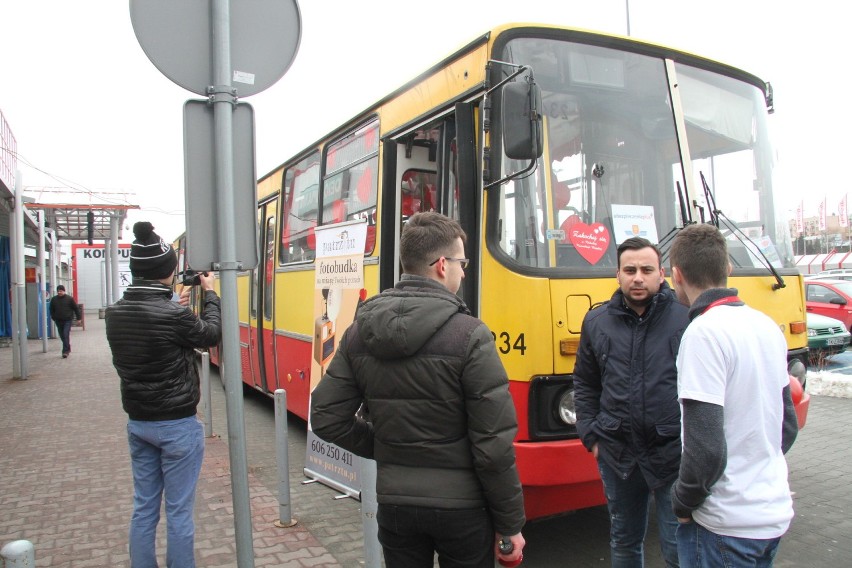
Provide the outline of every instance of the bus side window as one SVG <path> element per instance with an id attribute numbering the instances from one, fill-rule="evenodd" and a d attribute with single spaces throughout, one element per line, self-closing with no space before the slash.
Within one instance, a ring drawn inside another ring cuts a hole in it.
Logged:
<path id="1" fill-rule="evenodd" d="M 279 254 L 279 264 L 310 261 L 315 257 L 315 245 L 314 228 L 317 222 L 319 191 L 319 153 L 316 151 L 285 171 L 283 183 L 282 214 Z"/>
<path id="2" fill-rule="evenodd" d="M 379 126 L 378 120 L 372 120 L 353 129 L 327 147 L 325 162 L 325 177 L 323 178 L 321 224 L 337 223 L 349 220 L 364 219 L 367 224 L 367 238 L 365 244 L 365 254 L 371 254 L 375 245 L 375 222 L 378 186 L 377 185 Z"/>

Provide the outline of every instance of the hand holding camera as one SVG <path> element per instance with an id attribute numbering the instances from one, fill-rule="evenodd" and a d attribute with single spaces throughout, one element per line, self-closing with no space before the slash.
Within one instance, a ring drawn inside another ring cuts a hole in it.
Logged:
<path id="1" fill-rule="evenodd" d="M 199 286 L 204 290 L 214 290 L 215 274 L 211 272 L 197 272 L 188 268 L 183 274 L 182 283 L 183 287 Z"/>

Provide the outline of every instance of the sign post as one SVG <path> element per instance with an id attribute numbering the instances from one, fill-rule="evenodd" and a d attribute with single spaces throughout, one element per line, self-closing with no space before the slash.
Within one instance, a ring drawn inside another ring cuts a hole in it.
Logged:
<path id="1" fill-rule="evenodd" d="M 222 306 L 222 369 L 226 390 L 229 450 L 238 567 L 253 568 L 254 564 L 243 407 L 237 295 L 237 272 L 257 265 L 257 236 L 254 230 L 249 241 L 254 245 L 238 251 L 236 243 L 237 209 L 234 188 L 236 170 L 254 173 L 253 132 L 249 167 L 234 168 L 234 115 L 238 96 L 251 96 L 271 86 L 286 72 L 296 55 L 300 39 L 300 16 L 296 0 L 242 0 L 231 4 L 230 0 L 130 0 L 131 19 L 137 39 L 151 62 L 173 82 L 199 95 L 206 96 L 213 109 L 213 150 L 215 194 L 187 200 L 188 205 L 214 199 L 217 207 L 215 220 L 187 209 L 188 236 L 200 234 L 214 223 L 218 226 L 217 251 L 211 252 L 211 266 L 193 266 L 196 270 L 213 269 L 219 271 Z M 204 152 L 185 151 L 186 172 L 203 170 L 203 166 L 190 161 L 203 158 Z M 206 191 L 210 186 L 188 184 L 187 191 Z M 254 188 L 255 179 L 236 181 Z M 256 227 L 256 211 L 254 207 L 251 226 Z M 191 250 L 187 252 L 190 261 L 197 257 Z"/>

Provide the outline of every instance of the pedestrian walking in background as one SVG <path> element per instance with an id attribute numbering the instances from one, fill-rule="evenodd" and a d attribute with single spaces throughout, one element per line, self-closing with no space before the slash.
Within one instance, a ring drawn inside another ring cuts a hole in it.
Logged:
<path id="1" fill-rule="evenodd" d="M 204 294 L 200 317 L 172 299 L 177 260 L 174 249 L 154 232 L 150 222 L 137 222 L 133 228 L 135 239 L 131 246 L 130 265 L 133 281 L 119 301 L 106 309 L 105 320 L 107 338 L 121 383 L 122 405 L 129 418 L 127 428 L 134 487 L 134 507 L 129 534 L 131 568 L 157 567 L 155 540 L 162 499 L 165 495 L 167 547 L 166 559 L 168 568 L 195 568 L 193 512 L 196 486 L 201 469 L 204 451 L 203 426 L 195 414 L 200 398 L 200 387 L 195 358 L 195 348 L 216 346 L 221 338 L 220 300 L 213 288 L 214 275 L 201 274 L 200 285 Z"/>
<path id="2" fill-rule="evenodd" d="M 65 286 L 60 284 L 56 288 L 56 294 L 50 299 L 49 308 L 51 318 L 56 324 L 62 343 L 62 358 L 67 358 L 71 351 L 70 332 L 74 318 L 82 321 L 82 313 L 80 308 L 72 296 L 66 293 Z"/>
<path id="3" fill-rule="evenodd" d="M 784 455 L 796 439 L 798 425 L 789 385 L 786 341 L 777 324 L 766 315 L 744 304 L 734 288 L 727 288 L 727 278 L 731 270 L 725 238 L 716 227 L 705 223 L 687 226 L 676 236 L 670 252 L 672 277 L 678 298 L 690 306 L 690 323 L 683 336 L 677 363 L 679 375 L 678 393 L 682 409 L 683 455 L 678 479 L 672 493 L 673 509 L 681 523 L 676 533 L 682 568 L 741 567 L 771 567 L 782 535 L 786 532 L 794 513 L 788 481 L 788 469 Z"/>
<path id="4" fill-rule="evenodd" d="M 678 472 L 681 448 L 679 408 L 677 398 L 676 356 L 680 338 L 688 322 L 686 307 L 679 303 L 665 280 L 659 250 L 645 238 L 628 238 L 617 248 L 618 266 L 616 276 L 619 287 L 610 300 L 587 313 L 582 324 L 580 344 L 574 369 L 577 429 L 584 445 L 597 458 L 610 516 L 611 565 L 620 568 L 641 568 L 644 564 L 644 544 L 652 494 L 655 501 L 661 551 L 667 567 L 678 567 L 676 536 L 677 520 L 671 510 L 670 491 Z"/>
<path id="5" fill-rule="evenodd" d="M 347 329 L 325 375 L 312 393 L 311 425 L 313 432 L 323 439 L 377 463 L 378 534 L 387 568 L 431 568 L 436 551 L 440 566 L 493 568 L 495 557 L 510 563 L 521 558 L 524 541 L 521 530 L 525 522 L 522 491 L 516 467 L 513 442 L 518 426 L 507 377 L 496 350 L 492 334 L 483 322 L 473 316 L 457 294 L 469 261 L 465 257 L 465 233 L 456 221 L 434 212 L 412 214 L 405 226 L 400 241 L 400 258 L 404 273 L 395 287 L 367 300 L 359 307 L 354 323 Z M 513 552 L 502 555 L 497 549 L 499 537 L 507 537 L 513 544 Z"/>

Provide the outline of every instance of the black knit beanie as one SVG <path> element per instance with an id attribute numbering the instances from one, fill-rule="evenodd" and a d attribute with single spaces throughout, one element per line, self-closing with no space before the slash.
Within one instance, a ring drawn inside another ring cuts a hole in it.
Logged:
<path id="1" fill-rule="evenodd" d="M 130 261 L 130 269 L 134 278 L 140 278 L 148 280 L 158 280 L 170 277 L 177 265 L 177 257 L 173 248 L 154 232 L 154 228 L 151 223 L 142 221 L 134 224 L 133 230 L 136 240 L 131 244 Z"/>

